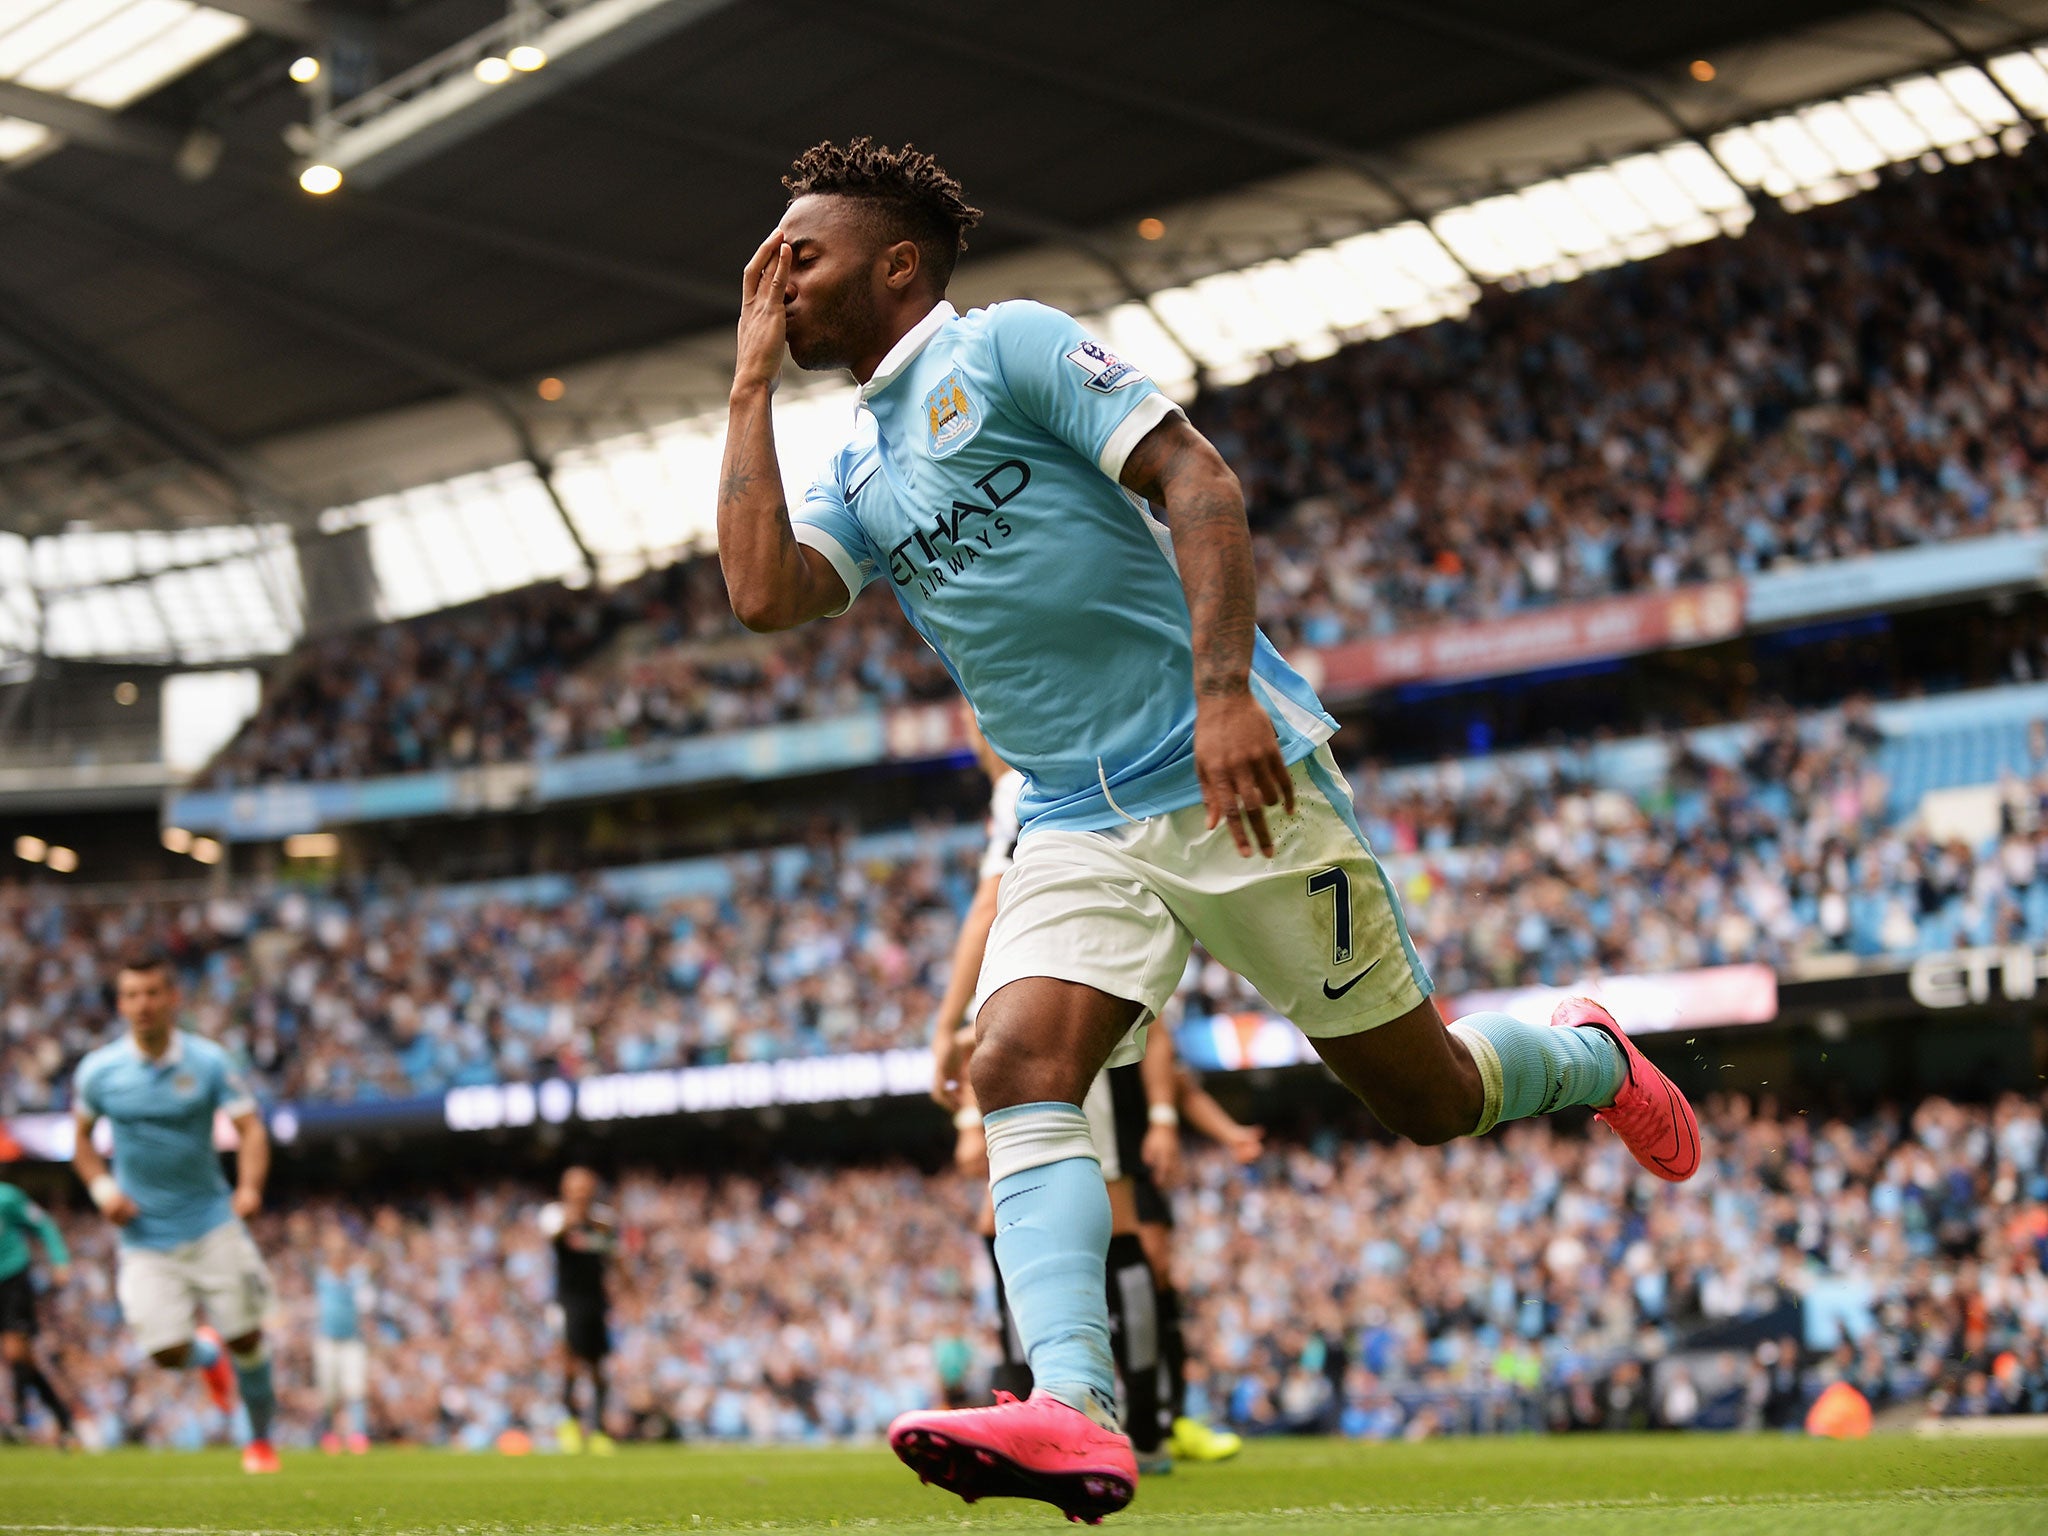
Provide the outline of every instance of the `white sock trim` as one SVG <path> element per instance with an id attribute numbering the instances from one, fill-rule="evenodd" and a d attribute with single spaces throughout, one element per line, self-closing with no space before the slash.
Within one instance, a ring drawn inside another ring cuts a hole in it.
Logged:
<path id="1" fill-rule="evenodd" d="M 1498 1052 L 1482 1033 L 1461 1021 L 1452 1023 L 1447 1028 L 1468 1047 L 1480 1075 L 1482 1086 L 1482 1108 L 1478 1122 L 1469 1134 L 1475 1136 L 1487 1134 L 1497 1125 L 1504 1104 L 1504 1072 Z"/>
<path id="2" fill-rule="evenodd" d="M 1070 1104 L 1033 1104 L 987 1114 L 984 1125 L 991 1188 L 1012 1175 L 1080 1156 L 1100 1163 L 1084 1112 Z"/>

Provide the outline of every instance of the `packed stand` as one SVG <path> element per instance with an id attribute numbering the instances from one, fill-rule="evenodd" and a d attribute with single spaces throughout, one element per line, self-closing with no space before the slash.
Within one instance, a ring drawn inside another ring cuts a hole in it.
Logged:
<path id="1" fill-rule="evenodd" d="M 2011 1095 L 1989 1110 L 1937 1100 L 1852 1121 L 1811 1119 L 1729 1096 L 1707 1106 L 1705 1176 L 1676 1188 L 1649 1179 L 1607 1132 L 1522 1123 L 1484 1140 L 1434 1150 L 1336 1139 L 1274 1149 L 1248 1169 L 1203 1150 L 1176 1195 L 1178 1275 L 1190 1312 L 1190 1411 L 1244 1430 L 1388 1438 L 1529 1428 L 1798 1427 L 1823 1386 L 1846 1379 L 1877 1408 L 1915 1416 L 2048 1412 L 2048 1183 L 2041 1104 Z M 991 1272 L 969 1221 L 978 1192 L 957 1176 L 890 1170 L 789 1169 L 765 1178 L 633 1175 L 616 1192 L 625 1241 L 614 1279 L 613 1432 L 623 1437 L 771 1441 L 876 1437 L 895 1413 L 936 1400 L 941 1361 L 970 1351 L 969 1387 L 982 1386 L 996 1357 Z M 539 1190 L 504 1186 L 379 1203 L 318 1199 L 256 1224 L 283 1294 L 277 1335 L 285 1427 L 302 1440 L 319 1424 L 311 1387 L 312 1272 L 322 1227 L 341 1223 L 370 1276 L 371 1424 L 375 1437 L 485 1449 L 511 1427 L 549 1443 L 561 1409 L 548 1303 L 552 1261 L 538 1225 Z M 117 1325 L 106 1224 L 80 1216 L 66 1225 L 79 1261 L 45 1328 L 100 1440 L 194 1446 L 220 1427 L 195 1384 L 142 1361 Z"/>
<path id="2" fill-rule="evenodd" d="M 758 857 L 731 860 L 732 893 L 633 906 L 590 885 L 557 903 L 428 891 L 387 897 L 277 889 L 260 897 L 106 906 L 0 891 L 0 1113 L 63 1106 L 73 1065 L 112 1028 L 106 962 L 124 939 L 145 934 L 166 943 L 183 972 L 191 1026 L 225 1043 L 250 1065 L 266 1097 L 334 1100 L 407 1097 L 465 1084 L 882 1049 L 922 1042 L 945 981 L 951 942 L 976 880 L 973 837 L 936 841 L 907 863 L 860 857 L 829 838 L 806 847 L 795 879 L 779 885 Z M 1453 771 L 1390 789 L 1366 766 L 1354 772 L 1365 830 L 1397 886 L 1417 948 L 1442 994 L 1746 962 L 1787 966 L 1810 954 L 1907 955 L 1956 947 L 2048 941 L 2048 724 L 2034 727 L 2031 771 L 2001 785 L 2003 831 L 1983 843 L 1931 836 L 1903 816 L 1875 762 L 1883 737 L 1861 705 L 1823 721 L 1767 716 L 1739 760 L 1712 761 L 1677 739 L 1657 790 L 1639 799 L 1562 769 L 1542 779 Z M 1194 1016 L 1263 1007 L 1242 979 L 1197 954 L 1183 989 Z"/>
<path id="3" fill-rule="evenodd" d="M 866 861 L 819 843 L 794 881 L 780 884 L 758 859 L 733 858 L 731 893 L 632 906 L 587 885 L 565 901 L 445 900 L 439 892 L 355 900 L 276 887 L 263 896 L 100 906 L 0 895 L 0 1114 L 65 1106 L 74 1064 L 115 1030 L 108 966 L 124 942 L 146 936 L 166 946 L 184 986 L 185 1026 L 222 1042 L 246 1064 L 265 1099 L 396 1099 L 457 1085 L 881 1049 L 924 1038 L 944 986 L 959 915 L 972 895 L 978 854 L 965 846 L 905 861 Z"/>
<path id="4" fill-rule="evenodd" d="M 790 637 L 756 637 L 739 630 L 714 561 L 695 559 L 673 564 L 599 596 L 553 584 L 499 596 L 466 607 L 308 643 L 267 686 L 260 709 L 202 777 L 212 787 L 365 777 L 526 761 L 640 745 L 650 740 L 849 713 L 874 702 L 907 703 L 955 696 L 954 685 L 929 648 L 907 646 L 908 631 L 894 610 L 866 604 L 850 619 Z"/>
<path id="5" fill-rule="evenodd" d="M 1243 479 L 1258 546 L 1261 620 L 1277 643 L 1323 645 L 1444 620 L 1493 618 L 1526 609 L 2043 524 L 2048 515 L 2048 371 L 2036 320 L 2048 298 L 2048 154 L 2033 150 L 1938 173 L 1895 176 L 1858 199 L 1551 288 L 1491 297 L 1468 318 L 1357 347 L 1203 396 L 1192 412 Z M 209 776 L 215 785 L 349 777 L 551 756 L 948 695 L 945 671 L 882 593 L 842 620 L 781 637 L 747 637 L 733 620 L 714 561 L 699 557 L 600 596 L 548 587 L 312 645 L 298 655 Z"/>

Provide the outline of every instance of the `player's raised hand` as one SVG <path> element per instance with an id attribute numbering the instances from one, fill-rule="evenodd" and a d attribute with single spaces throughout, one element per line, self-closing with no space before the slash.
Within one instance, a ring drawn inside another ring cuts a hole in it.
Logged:
<path id="1" fill-rule="evenodd" d="M 1247 688 L 1240 692 L 1198 695 L 1195 737 L 1195 765 L 1211 831 L 1219 824 L 1226 824 L 1241 856 L 1249 857 L 1255 849 L 1270 858 L 1275 849 L 1265 809 L 1280 804 L 1290 816 L 1296 809 L 1294 786 L 1269 717 Z"/>
<path id="2" fill-rule="evenodd" d="M 743 270 L 741 313 L 738 326 L 734 387 L 774 390 L 778 382 L 787 346 L 784 299 L 794 254 L 778 228 L 765 239 Z"/>

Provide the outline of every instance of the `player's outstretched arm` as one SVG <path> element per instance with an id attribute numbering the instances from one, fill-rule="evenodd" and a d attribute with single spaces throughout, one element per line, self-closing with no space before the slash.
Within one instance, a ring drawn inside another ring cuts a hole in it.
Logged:
<path id="1" fill-rule="evenodd" d="M 783 301 L 793 255 L 779 228 L 766 239 L 745 268 L 734 381 L 729 402 L 729 425 L 717 501 L 718 555 L 735 613 L 747 628 L 757 631 L 782 630 L 844 610 L 849 600 L 847 585 L 824 555 L 797 542 L 793 535 L 774 444 L 772 402 L 787 345 Z"/>
<path id="2" fill-rule="evenodd" d="M 239 1141 L 237 1153 L 237 1183 L 232 1202 L 236 1215 L 245 1218 L 256 1214 L 262 1207 L 264 1190 L 270 1163 L 270 1146 L 266 1126 L 260 1113 L 252 1111 L 233 1118 Z"/>
<path id="3" fill-rule="evenodd" d="M 116 1225 L 125 1225 L 139 1213 L 134 1201 L 119 1188 L 106 1161 L 92 1142 L 92 1132 L 98 1116 L 81 1107 L 74 1117 L 74 1169 L 100 1211 Z"/>
<path id="4" fill-rule="evenodd" d="M 1210 826 L 1227 825 L 1241 855 L 1249 856 L 1255 847 L 1269 858 L 1275 850 L 1264 811 L 1275 804 L 1295 811 L 1293 784 L 1269 717 L 1249 689 L 1256 618 L 1256 580 L 1241 485 L 1213 445 L 1177 412 L 1152 429 L 1129 455 L 1120 478 L 1123 485 L 1165 509 L 1192 621 L 1194 680 L 1197 703 L 1195 762 Z"/>
<path id="5" fill-rule="evenodd" d="M 1263 1150 L 1264 1129 L 1239 1123 L 1206 1090 L 1192 1072 L 1181 1069 L 1177 1075 L 1180 1111 L 1185 1121 L 1203 1134 L 1218 1142 L 1241 1164 L 1255 1161 Z"/>

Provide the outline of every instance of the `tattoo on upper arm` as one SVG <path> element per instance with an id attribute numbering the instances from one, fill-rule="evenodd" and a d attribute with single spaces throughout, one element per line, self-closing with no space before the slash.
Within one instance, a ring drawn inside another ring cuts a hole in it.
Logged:
<path id="1" fill-rule="evenodd" d="M 1120 476 L 1120 483 L 1156 505 L 1165 504 L 1168 486 L 1191 466 L 1195 445 L 1204 441 L 1184 419 L 1174 414 L 1148 432 L 1132 450 Z"/>

